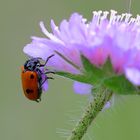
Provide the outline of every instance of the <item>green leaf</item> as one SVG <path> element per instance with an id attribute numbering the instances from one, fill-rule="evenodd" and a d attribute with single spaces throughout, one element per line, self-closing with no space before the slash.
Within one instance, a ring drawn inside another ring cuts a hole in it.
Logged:
<path id="1" fill-rule="evenodd" d="M 102 68 L 102 73 L 103 71 L 105 78 L 107 76 L 111 76 L 115 75 L 115 73 L 111 63 L 110 59 L 108 58 L 105 63 L 102 67 L 101 70 Z"/>
<path id="2" fill-rule="evenodd" d="M 72 79 L 80 82 L 89 83 L 91 84 L 90 80 L 87 76 L 79 74 L 72 74 L 67 72 L 59 71 L 58 72 L 54 72 L 57 74 L 61 76 L 65 76 L 64 77 Z"/>
<path id="3" fill-rule="evenodd" d="M 105 79 L 103 83 L 104 84 L 106 88 L 110 89 L 115 93 L 124 95 L 129 94 L 139 94 L 140 91 L 133 85 L 122 75 L 120 76 L 116 76 L 109 78 Z"/>
<path id="4" fill-rule="evenodd" d="M 93 84 L 97 82 L 98 80 L 99 82 L 99 77 L 103 76 L 102 75 L 102 73 L 100 69 L 96 67 L 92 64 L 91 63 L 85 56 L 81 55 L 81 58 L 84 69 L 84 75 L 85 75 L 91 79 L 92 79 Z"/>
<path id="5" fill-rule="evenodd" d="M 85 72 L 89 73 L 93 73 L 93 68 L 94 68 L 93 64 L 91 64 L 89 60 L 83 55 L 81 55 L 81 58 L 82 62 Z"/>

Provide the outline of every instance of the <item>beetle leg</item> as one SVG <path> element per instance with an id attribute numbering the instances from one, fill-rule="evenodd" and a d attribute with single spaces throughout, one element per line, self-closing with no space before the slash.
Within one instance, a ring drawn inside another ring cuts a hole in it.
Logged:
<path id="1" fill-rule="evenodd" d="M 46 81 L 48 79 L 55 79 L 52 77 L 46 77 L 44 81 L 42 82 L 40 86 L 42 87 L 42 86 Z"/>
<path id="2" fill-rule="evenodd" d="M 45 79 L 41 84 L 40 86 L 42 87 L 42 86 L 46 81 L 48 78 L 46 76 Z"/>
<path id="3" fill-rule="evenodd" d="M 41 98 L 37 99 L 35 100 L 38 104 L 41 100 Z"/>
<path id="4" fill-rule="evenodd" d="M 47 79 L 55 79 L 52 77 L 47 77 Z"/>
<path id="5" fill-rule="evenodd" d="M 52 71 L 48 71 L 44 73 L 46 74 L 50 74 L 50 73 L 54 74 L 56 73 Z"/>

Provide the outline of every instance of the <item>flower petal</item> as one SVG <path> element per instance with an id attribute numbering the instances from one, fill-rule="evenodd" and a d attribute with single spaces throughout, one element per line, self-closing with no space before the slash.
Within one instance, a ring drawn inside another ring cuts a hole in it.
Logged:
<path id="1" fill-rule="evenodd" d="M 74 88 L 75 93 L 80 94 L 90 94 L 93 87 L 92 85 L 88 84 L 75 81 L 73 85 L 73 90 Z"/>
<path id="2" fill-rule="evenodd" d="M 48 85 L 48 80 L 47 80 L 43 83 L 42 88 L 42 90 L 45 91 L 47 91 L 49 86 Z"/>
<path id="3" fill-rule="evenodd" d="M 111 102 L 109 100 L 105 105 L 103 109 L 107 109 L 111 107 Z"/>
<path id="4" fill-rule="evenodd" d="M 125 74 L 129 81 L 133 83 L 134 85 L 139 86 L 140 84 L 140 70 L 136 68 L 126 68 L 125 70 Z"/>

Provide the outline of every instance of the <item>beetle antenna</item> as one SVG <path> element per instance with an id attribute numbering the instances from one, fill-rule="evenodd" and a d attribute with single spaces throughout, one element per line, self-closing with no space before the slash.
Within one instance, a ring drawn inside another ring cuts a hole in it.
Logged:
<path id="1" fill-rule="evenodd" d="M 46 65 L 50 58 L 54 56 L 54 54 L 50 55 L 46 60 L 45 63 L 40 65 L 40 67 L 44 67 Z"/>

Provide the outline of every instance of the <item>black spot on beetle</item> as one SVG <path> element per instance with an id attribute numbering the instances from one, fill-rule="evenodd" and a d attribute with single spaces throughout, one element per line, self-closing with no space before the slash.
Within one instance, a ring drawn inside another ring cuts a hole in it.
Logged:
<path id="1" fill-rule="evenodd" d="M 30 76 L 30 79 L 34 79 L 34 75 L 32 73 Z"/>
<path id="2" fill-rule="evenodd" d="M 35 92 L 31 89 L 26 89 L 26 93 L 29 94 Z"/>

